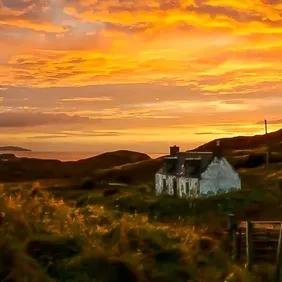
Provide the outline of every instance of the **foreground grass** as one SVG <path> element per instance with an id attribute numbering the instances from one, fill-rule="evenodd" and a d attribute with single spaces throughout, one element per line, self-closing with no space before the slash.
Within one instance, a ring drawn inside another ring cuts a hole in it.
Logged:
<path id="1" fill-rule="evenodd" d="M 87 205 L 79 208 L 65 204 L 63 200 L 55 199 L 43 191 L 34 196 L 27 190 L 19 190 L 9 193 L 1 192 L 0 207 L 1 216 L 0 231 L 0 281 L 7 281 L 171 281 L 260 281 L 256 278 L 248 277 L 243 270 L 232 263 L 219 242 L 205 235 L 205 230 L 200 228 L 195 230 L 191 224 L 172 224 L 157 222 L 150 223 L 144 214 L 130 214 L 126 212 L 112 210 L 99 204 Z"/>
<path id="2" fill-rule="evenodd" d="M 282 220 L 282 194 L 276 182 L 282 177 L 281 166 L 273 164 L 267 169 L 262 167 L 240 171 L 244 183 L 242 191 L 195 201 L 163 197 L 155 197 L 150 191 L 153 185 L 120 187 L 118 193 L 109 197 L 104 197 L 102 189 L 83 190 L 78 186 L 72 186 L 68 183 L 58 181 L 38 183 L 9 184 L 0 188 L 0 281 L 43 281 L 160 281 L 227 282 L 250 282 L 271 281 L 272 268 L 268 266 L 256 266 L 253 275 L 246 273 L 243 266 L 235 265 L 230 259 L 226 251 L 225 237 L 221 234 L 226 225 L 226 217 L 228 213 L 234 213 L 238 219 Z M 32 193 L 32 188 L 38 188 L 36 193 Z"/>

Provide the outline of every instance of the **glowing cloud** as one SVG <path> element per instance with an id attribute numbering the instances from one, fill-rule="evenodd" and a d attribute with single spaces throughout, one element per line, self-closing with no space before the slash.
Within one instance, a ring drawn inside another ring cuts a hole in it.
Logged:
<path id="1" fill-rule="evenodd" d="M 0 113 L 14 121 L 12 129 L 8 122 L 1 125 L 9 130 L 0 134 L 0 140 L 16 136 L 15 126 L 22 127 L 21 118 L 28 117 L 30 122 L 25 124 L 25 134 L 18 135 L 16 140 L 45 140 L 40 136 L 57 136 L 56 142 L 62 139 L 77 143 L 79 138 L 90 143 L 110 137 L 117 142 L 132 142 L 137 139 L 146 142 L 158 142 L 165 139 L 170 140 L 178 136 L 184 142 L 189 134 L 189 143 L 202 142 L 219 135 L 249 134 L 261 132 L 257 121 L 266 118 L 276 121 L 282 120 L 280 112 L 282 85 L 282 6 L 279 1 L 251 0 L 242 1 L 234 0 L 129 0 L 125 1 L 107 0 L 30 1 L 0 0 Z M 93 134 L 76 136 L 61 133 L 71 129 L 72 122 L 88 132 L 91 127 L 108 132 L 127 131 L 117 134 L 102 136 Z M 272 122 L 272 130 L 279 129 L 280 122 Z M 242 126 L 232 126 L 235 118 Z M 48 119 L 52 124 L 52 128 L 48 127 Z M 33 131 L 26 133 L 31 125 Z M 187 124 L 194 125 L 187 129 Z"/>

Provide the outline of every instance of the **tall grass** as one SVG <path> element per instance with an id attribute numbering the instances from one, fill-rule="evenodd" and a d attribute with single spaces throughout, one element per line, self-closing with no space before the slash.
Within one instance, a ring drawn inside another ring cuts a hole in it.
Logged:
<path id="1" fill-rule="evenodd" d="M 89 281 L 195 281 L 199 282 L 246 281 L 261 281 L 256 277 L 252 278 L 240 267 L 233 264 L 219 242 L 205 235 L 205 230 L 200 228 L 196 231 L 191 224 L 176 224 L 149 221 L 147 213 L 133 214 L 123 211 L 118 212 L 105 206 L 100 202 L 89 204 L 80 208 L 66 204 L 62 199 L 56 199 L 36 184 L 32 189 L 25 190 L 20 187 L 6 191 L 2 187 L 0 191 L 0 246 L 1 250 L 0 261 L 0 281 Z"/>

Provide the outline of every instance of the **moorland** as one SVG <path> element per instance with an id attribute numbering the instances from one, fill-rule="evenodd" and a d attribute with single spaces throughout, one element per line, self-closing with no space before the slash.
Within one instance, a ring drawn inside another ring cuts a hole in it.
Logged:
<path id="1" fill-rule="evenodd" d="M 247 272 L 243 264 L 234 263 L 228 253 L 228 244 L 225 232 L 227 215 L 233 212 L 238 220 L 250 219 L 255 220 L 282 220 L 282 130 L 264 136 L 240 137 L 220 140 L 226 157 L 239 173 L 242 180 L 242 190 L 208 198 L 196 199 L 179 199 L 168 196 L 156 197 L 154 191 L 154 175 L 163 162 L 163 158 L 153 159 L 142 153 L 127 151 L 110 152 L 91 158 L 74 162 L 62 162 L 55 160 L 42 160 L 12 157 L 0 162 L 0 248 L 0 281 L 151 281 L 236 282 L 250 282 L 271 281 L 273 266 L 267 262 L 263 265 L 256 265 L 252 273 Z M 194 150 L 210 151 L 217 140 L 215 140 Z M 271 153 L 268 166 L 265 165 L 267 147 Z"/>

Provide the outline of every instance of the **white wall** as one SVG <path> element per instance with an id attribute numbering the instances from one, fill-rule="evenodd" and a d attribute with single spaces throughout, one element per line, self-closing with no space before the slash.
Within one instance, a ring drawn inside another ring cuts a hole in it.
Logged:
<path id="1" fill-rule="evenodd" d="M 181 178 L 177 178 L 177 184 L 178 194 L 182 197 L 197 197 L 198 195 L 198 191 L 200 183 L 198 179 L 196 178 L 191 178 L 179 177 Z M 165 190 L 163 186 L 163 179 L 166 179 L 167 189 L 169 195 L 174 195 L 173 186 L 173 180 L 177 177 L 168 175 L 168 176 L 160 174 L 156 174 L 155 179 L 155 184 L 156 194 L 158 195 L 163 194 Z M 186 188 L 186 183 L 187 181 L 189 185 L 188 190 Z"/>
<path id="2" fill-rule="evenodd" d="M 166 178 L 168 193 L 170 195 L 174 195 L 173 186 L 173 181 L 176 177 L 174 176 L 168 175 Z"/>
<path id="3" fill-rule="evenodd" d="M 217 194 L 220 192 L 228 192 L 232 189 L 241 189 L 241 181 L 239 176 L 235 170 L 231 166 L 225 158 L 220 159 L 215 159 L 209 166 L 205 172 L 201 175 L 200 186 L 200 193 L 204 195 L 210 195 Z"/>
<path id="4" fill-rule="evenodd" d="M 180 177 L 178 180 L 178 190 L 180 197 L 188 197 L 189 191 L 186 190 L 186 179 L 184 177 Z"/>
<path id="5" fill-rule="evenodd" d="M 222 160 L 216 159 L 210 164 L 205 172 L 201 175 L 201 179 L 193 178 L 187 178 L 183 177 L 177 178 L 177 186 L 180 197 L 196 197 L 208 195 L 213 195 L 217 194 L 221 192 L 224 193 L 228 192 L 233 189 L 241 189 L 241 182 L 240 178 L 238 174 L 232 167 L 225 158 L 220 159 Z M 163 193 L 167 193 L 174 196 L 173 185 L 173 180 L 177 177 L 169 175 L 157 174 L 155 176 L 155 184 L 156 194 L 159 195 Z M 167 187 L 163 187 L 163 179 L 165 179 Z M 190 183 L 189 184 L 189 189 L 187 192 L 186 186 L 186 182 Z M 201 191 L 199 196 L 198 191 Z"/>
<path id="6" fill-rule="evenodd" d="M 156 174 L 155 177 L 155 185 L 156 195 L 160 195 L 162 193 L 163 189 L 162 184 L 163 186 L 162 182 L 163 176 L 162 174 Z"/>
<path id="7" fill-rule="evenodd" d="M 155 184 L 156 194 L 159 195 L 163 193 L 166 189 L 168 190 L 168 194 L 172 195 L 174 194 L 173 187 L 173 180 L 177 177 L 169 175 L 168 176 L 161 174 L 156 174 L 155 177 Z M 163 187 L 163 178 L 164 180 L 165 178 L 167 187 Z"/>
<path id="8" fill-rule="evenodd" d="M 196 178 L 189 178 L 181 177 L 180 176 L 179 181 L 180 197 L 195 197 L 197 196 L 197 192 L 200 184 L 198 179 Z M 188 182 L 189 186 L 188 185 L 189 189 L 187 192 L 186 186 L 186 182 Z"/>

